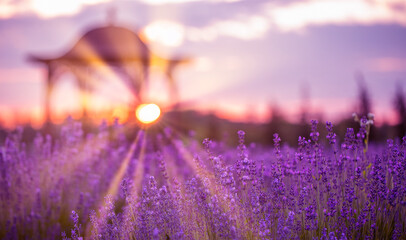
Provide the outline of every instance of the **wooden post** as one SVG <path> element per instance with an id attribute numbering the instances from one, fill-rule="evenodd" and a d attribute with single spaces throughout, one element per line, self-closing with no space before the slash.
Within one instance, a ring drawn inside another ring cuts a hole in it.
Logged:
<path id="1" fill-rule="evenodd" d="M 53 80 L 54 70 L 50 63 L 47 63 L 47 76 L 45 90 L 45 104 L 44 108 L 45 112 L 45 124 L 49 125 L 50 123 L 51 125 L 51 96 L 53 88 Z"/>

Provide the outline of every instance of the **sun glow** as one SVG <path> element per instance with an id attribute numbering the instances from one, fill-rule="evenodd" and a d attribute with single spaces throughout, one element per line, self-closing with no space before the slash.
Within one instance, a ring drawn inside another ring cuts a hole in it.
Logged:
<path id="1" fill-rule="evenodd" d="M 144 33 L 148 40 L 154 43 L 158 43 L 168 47 L 177 47 L 183 44 L 185 31 L 184 26 L 178 23 L 172 21 L 164 20 L 159 20 L 151 23 L 144 28 Z"/>
<path id="2" fill-rule="evenodd" d="M 157 120 L 159 117 L 161 113 L 161 111 L 159 107 L 155 104 L 151 103 L 152 104 L 142 104 L 137 107 L 136 112 L 136 116 L 139 121 L 145 124 L 148 124 L 153 122 Z"/>

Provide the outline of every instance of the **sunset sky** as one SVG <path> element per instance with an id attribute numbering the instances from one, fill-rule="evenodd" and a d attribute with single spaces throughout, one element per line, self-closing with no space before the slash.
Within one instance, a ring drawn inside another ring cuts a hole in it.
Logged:
<path id="1" fill-rule="evenodd" d="M 93 28 L 106 26 L 109 9 L 115 9 L 115 25 L 141 31 L 148 40 L 151 50 L 157 54 L 166 57 L 183 55 L 194 57 L 192 63 L 179 69 L 176 76 L 179 84 L 181 101 L 187 103 L 190 108 L 214 112 L 234 120 L 245 120 L 248 114 L 259 121 L 266 120 L 269 105 L 276 105 L 285 112 L 289 120 L 295 120 L 302 106 L 303 99 L 307 97 L 309 111 L 315 114 L 323 111 L 325 119 L 337 120 L 353 112 L 358 95 L 358 85 L 354 77 L 356 73 L 363 73 L 377 122 L 396 123 L 393 106 L 393 102 L 396 86 L 401 86 L 406 92 L 406 2 L 402 0 L 277 0 L 273 1 L 257 0 L 153 0 L 114 1 L 104 0 L 0 0 L 0 124 L 9 126 L 20 118 L 29 119 L 38 125 L 43 115 L 43 103 L 45 67 L 27 61 L 28 54 L 51 56 L 60 55 L 71 48 L 81 35 Z M 126 105 L 130 98 L 129 93 L 118 81 L 111 81 L 100 87 L 91 102 L 95 109 L 116 108 Z M 58 86 L 53 98 L 53 110 L 58 114 L 71 113 L 79 109 L 76 91 L 71 80 L 72 76 L 66 75 Z M 150 99 L 165 102 L 165 91 L 162 74 L 154 72 L 151 76 Z"/>

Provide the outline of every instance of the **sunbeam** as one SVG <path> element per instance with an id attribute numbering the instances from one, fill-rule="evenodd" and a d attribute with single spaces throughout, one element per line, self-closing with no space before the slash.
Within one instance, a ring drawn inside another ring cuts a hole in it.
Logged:
<path id="1" fill-rule="evenodd" d="M 139 130 L 135 138 L 127 152 L 127 153 L 120 166 L 109 186 L 108 190 L 104 196 L 107 197 L 111 197 L 113 200 L 116 196 L 121 182 L 126 172 L 130 161 L 133 156 L 139 142 L 140 138 L 141 138 L 145 135 L 143 130 Z M 100 209 L 102 210 L 98 212 L 98 217 L 101 219 L 106 219 L 105 213 L 104 209 L 106 208 L 106 202 L 104 198 L 99 200 L 99 207 L 96 209 Z M 91 225 L 89 225 L 86 231 L 89 235 L 93 230 Z M 143 143 L 144 145 L 144 140 Z"/>

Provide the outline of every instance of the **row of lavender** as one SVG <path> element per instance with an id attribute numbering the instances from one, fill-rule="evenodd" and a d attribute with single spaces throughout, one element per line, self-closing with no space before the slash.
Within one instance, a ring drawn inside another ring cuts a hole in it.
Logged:
<path id="1" fill-rule="evenodd" d="M 406 137 L 400 142 L 389 140 L 385 146 L 368 144 L 369 129 L 372 121 L 362 117 L 359 129 L 348 129 L 346 136 L 339 144 L 330 122 L 326 125 L 328 133 L 324 140 L 317 131 L 318 121 L 312 121 L 312 131 L 309 138 L 299 137 L 297 149 L 281 146 L 281 139 L 275 133 L 273 149 L 244 143 L 244 131 L 238 131 L 239 143 L 237 149 L 231 148 L 220 142 L 204 140 L 202 146 L 192 137 L 185 137 L 167 128 L 161 135 L 153 136 L 146 131 L 140 131 L 135 141 L 128 141 L 123 135 L 124 127 L 116 125 L 110 132 L 104 124 L 97 135 L 83 136 L 80 124 L 71 122 L 63 128 L 59 138 L 53 140 L 49 137 L 44 138 L 40 135 L 28 146 L 21 142 L 21 131 L 9 136 L 1 150 L 0 159 L 0 237 L 7 239 L 55 239 L 59 238 L 88 239 L 406 239 Z"/>
<path id="2" fill-rule="evenodd" d="M 56 239 L 61 238 L 61 231 L 69 228 L 71 224 L 70 215 L 72 209 L 77 209 L 82 215 L 88 215 L 90 211 L 100 199 L 120 163 L 127 147 L 127 142 L 123 136 L 117 136 L 114 141 L 109 141 L 109 133 L 106 125 L 102 125 L 98 134 L 84 137 L 81 124 L 71 121 L 62 128 L 59 138 L 53 139 L 49 136 L 45 137 L 38 133 L 33 142 L 25 144 L 22 140 L 22 129 L 18 129 L 7 137 L 5 143 L 1 146 L 0 159 L 0 239 Z"/>

